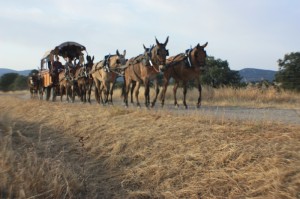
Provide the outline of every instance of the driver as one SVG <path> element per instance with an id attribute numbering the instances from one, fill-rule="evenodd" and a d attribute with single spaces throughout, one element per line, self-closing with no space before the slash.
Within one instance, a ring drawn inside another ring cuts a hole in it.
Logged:
<path id="1" fill-rule="evenodd" d="M 55 55 L 55 60 L 52 65 L 52 70 L 53 78 L 55 82 L 58 82 L 58 73 L 64 68 L 62 64 L 59 60 L 59 56 L 57 55 Z"/>

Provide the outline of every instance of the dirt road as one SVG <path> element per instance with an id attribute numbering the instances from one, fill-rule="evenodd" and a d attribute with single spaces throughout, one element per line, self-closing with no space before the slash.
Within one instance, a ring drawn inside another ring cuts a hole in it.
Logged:
<path id="1" fill-rule="evenodd" d="M 161 107 L 158 102 L 153 110 L 154 111 L 170 111 L 174 114 L 193 114 L 198 115 L 196 114 L 203 115 L 209 117 L 216 118 L 224 120 L 241 120 L 256 121 L 275 122 L 289 124 L 295 124 L 300 125 L 300 109 L 289 109 L 267 108 L 250 108 L 246 107 L 212 106 L 202 106 L 199 110 L 194 106 L 189 106 L 189 109 L 184 109 L 183 105 L 182 107 L 176 108 L 172 105 L 166 104 L 164 108 Z M 24 93 L 22 94 L 17 94 L 16 97 L 21 98 L 25 100 L 29 100 L 29 94 Z M 118 106 L 123 107 L 124 105 L 120 99 L 114 99 L 114 106 Z M 92 100 L 92 106 L 98 106 L 94 100 Z M 136 106 L 131 104 L 128 108 L 137 108 Z M 15 95 L 13 94 L 0 94 L 3 95 Z M 75 103 L 80 103 L 77 98 Z M 58 99 L 55 103 L 61 103 Z M 143 103 L 141 108 L 145 108 Z M 53 103 L 52 101 L 48 103 Z"/>

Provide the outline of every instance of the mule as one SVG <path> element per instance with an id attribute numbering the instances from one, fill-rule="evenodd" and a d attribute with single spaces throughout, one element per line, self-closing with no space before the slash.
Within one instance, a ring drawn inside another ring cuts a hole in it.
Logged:
<path id="1" fill-rule="evenodd" d="M 93 86 L 93 80 L 90 74 L 89 74 L 92 69 L 94 59 L 94 55 L 92 59 L 91 56 L 87 55 L 86 57 L 87 63 L 85 64 L 81 63 L 84 65 L 82 67 L 78 67 L 75 73 L 75 78 L 77 81 L 78 89 L 78 93 L 80 97 L 81 102 L 86 103 L 87 100 L 90 104 L 91 103 L 90 99 L 92 84 Z M 87 97 L 87 93 L 88 95 L 88 100 Z"/>
<path id="2" fill-rule="evenodd" d="M 179 85 L 179 82 L 182 82 L 183 88 L 183 104 L 187 110 L 188 107 L 186 102 L 187 86 L 188 81 L 192 80 L 196 81 L 196 85 L 198 89 L 199 94 L 197 103 L 196 105 L 198 109 L 201 105 L 201 98 L 202 98 L 201 94 L 202 88 L 200 82 L 200 74 L 204 71 L 204 67 L 206 63 L 206 59 L 207 55 L 204 49 L 208 43 L 202 45 L 198 44 L 192 49 L 186 51 L 186 53 L 182 53 L 168 58 L 166 66 L 163 72 L 163 89 L 160 96 L 161 101 L 161 105 L 164 106 L 165 96 L 167 89 L 168 84 L 171 77 L 175 80 L 175 83 L 173 89 L 174 101 L 174 105 L 178 107 L 179 106 L 177 100 L 176 95 L 177 89 Z"/>
<path id="3" fill-rule="evenodd" d="M 38 74 L 34 74 L 33 72 L 33 74 L 29 76 L 27 82 L 29 89 L 31 97 L 31 99 L 33 99 L 37 97 L 38 96 L 41 85 L 41 80 Z"/>
<path id="4" fill-rule="evenodd" d="M 115 55 L 109 55 L 105 57 L 105 59 L 93 65 L 91 73 L 92 76 L 95 84 L 95 98 L 100 105 L 100 101 L 103 104 L 109 103 L 113 104 L 112 96 L 113 94 L 113 90 L 116 80 L 119 75 L 123 75 L 121 73 L 122 71 L 121 66 L 124 66 L 126 63 L 125 54 L 126 56 L 126 50 L 124 50 L 123 54 L 120 54 L 118 50 L 117 50 Z M 104 97 L 101 97 L 103 93 Z"/>
<path id="5" fill-rule="evenodd" d="M 77 81 L 75 80 L 75 76 L 76 68 L 74 67 L 69 67 L 66 63 L 66 67 L 68 67 L 69 68 L 65 71 L 63 70 L 59 72 L 59 82 L 60 98 L 62 102 L 63 96 L 65 93 L 66 95 L 68 103 L 69 101 L 69 97 L 71 97 L 71 101 L 74 102 L 75 100 L 75 92 L 77 85 Z"/>
<path id="6" fill-rule="evenodd" d="M 149 108 L 150 102 L 150 81 L 154 81 L 155 92 L 155 96 L 151 104 L 152 108 L 155 104 L 159 91 L 158 83 L 157 80 L 157 76 L 160 72 L 165 66 L 166 62 L 166 57 L 170 54 L 166 48 L 168 42 L 169 36 L 164 43 L 160 43 L 156 38 L 156 45 L 148 49 L 144 46 L 145 51 L 144 54 L 135 57 L 128 60 L 126 64 L 125 73 L 125 93 L 124 98 L 125 106 L 128 107 L 128 94 L 130 89 L 130 85 L 135 82 L 134 90 L 136 101 L 137 106 L 140 107 L 139 98 L 138 100 L 139 90 L 142 83 L 145 87 L 145 93 L 144 91 L 145 99 L 145 106 Z"/>

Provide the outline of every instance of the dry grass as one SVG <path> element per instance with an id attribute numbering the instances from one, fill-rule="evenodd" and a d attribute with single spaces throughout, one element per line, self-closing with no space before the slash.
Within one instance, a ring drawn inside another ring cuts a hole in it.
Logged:
<path id="1" fill-rule="evenodd" d="M 184 115 L 177 114 L 163 110 L 126 109 L 118 107 L 100 107 L 96 105 L 69 104 L 57 102 L 17 99 L 12 96 L 0 96 L 0 198 L 7 198 L 300 198 L 300 125 L 284 125 L 265 121 L 255 122 L 227 120 L 221 121 L 210 116 L 199 116 L 198 114 Z M 80 144 L 79 139 L 83 140 Z"/>

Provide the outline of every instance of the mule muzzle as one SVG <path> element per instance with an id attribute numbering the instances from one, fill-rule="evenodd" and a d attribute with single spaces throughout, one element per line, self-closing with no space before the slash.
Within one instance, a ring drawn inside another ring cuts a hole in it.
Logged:
<path id="1" fill-rule="evenodd" d="M 158 70 L 159 68 L 159 72 L 164 72 L 166 69 L 166 65 L 159 65 Z"/>

